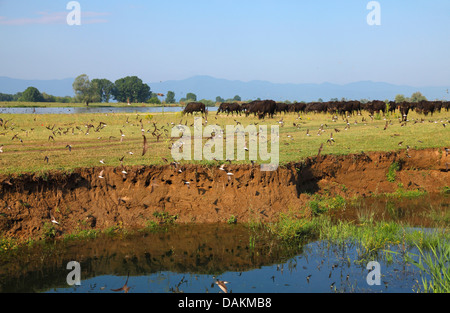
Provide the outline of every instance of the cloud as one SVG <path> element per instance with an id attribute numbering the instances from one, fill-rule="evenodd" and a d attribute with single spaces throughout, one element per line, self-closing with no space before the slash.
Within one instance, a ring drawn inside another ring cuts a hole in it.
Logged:
<path id="1" fill-rule="evenodd" d="M 67 16 L 70 11 L 64 12 L 36 12 L 37 16 L 29 18 L 8 18 L 0 15 L 0 25 L 20 26 L 25 25 L 39 25 L 62 24 L 67 24 Z M 105 23 L 109 21 L 103 17 L 110 15 L 110 13 L 103 12 L 81 11 L 81 24 L 90 24 Z"/>

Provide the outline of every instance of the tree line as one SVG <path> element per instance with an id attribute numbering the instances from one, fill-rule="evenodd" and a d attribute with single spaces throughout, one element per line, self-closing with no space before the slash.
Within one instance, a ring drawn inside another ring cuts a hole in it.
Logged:
<path id="1" fill-rule="evenodd" d="M 29 86 L 25 91 L 14 94 L 15 95 L 0 93 L 0 101 L 39 102 L 78 103 L 83 103 L 87 105 L 90 103 L 108 103 L 112 100 L 123 103 L 138 103 L 161 104 L 162 102 L 158 97 L 165 96 L 164 103 L 169 104 L 177 103 L 175 96 L 175 92 L 169 91 L 164 95 L 152 92 L 150 86 L 142 81 L 138 76 L 128 76 L 123 78 L 117 79 L 114 83 L 107 79 L 100 79 L 96 78 L 91 80 L 85 73 L 76 77 L 72 85 L 74 93 L 73 97 L 67 96 L 63 97 L 55 96 L 40 92 L 37 88 Z M 197 95 L 189 91 L 185 97 L 180 98 L 178 102 L 182 104 L 190 102 L 201 102 L 208 106 L 214 106 L 218 103 L 223 103 L 242 102 L 241 96 L 237 95 L 232 98 L 226 99 L 218 96 L 213 100 L 205 99 L 197 100 Z M 409 97 L 399 94 L 395 98 L 395 102 L 417 102 L 428 99 L 419 92 L 415 92 Z M 360 99 L 361 103 L 370 102 L 366 99 Z M 332 101 L 338 101 L 337 97 L 329 100 Z M 291 101 L 287 100 L 282 103 L 291 103 Z M 319 97 L 318 102 L 324 102 Z M 342 102 L 348 99 L 342 98 Z"/>

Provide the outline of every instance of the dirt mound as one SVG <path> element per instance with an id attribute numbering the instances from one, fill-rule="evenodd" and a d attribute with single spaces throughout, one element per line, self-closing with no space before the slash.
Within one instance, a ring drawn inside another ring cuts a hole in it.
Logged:
<path id="1" fill-rule="evenodd" d="M 405 189 L 420 189 L 435 193 L 445 186 L 450 186 L 450 180 L 447 167 L 450 163 L 450 158 L 443 149 L 428 149 L 393 152 L 381 152 L 354 154 L 345 156 L 327 155 L 307 159 L 299 163 L 291 163 L 272 172 L 261 172 L 259 166 L 245 165 L 230 165 L 225 168 L 235 175 L 229 176 L 217 166 L 184 165 L 181 171 L 170 165 L 125 167 L 126 174 L 122 173 L 122 168 L 103 167 L 99 168 L 80 168 L 70 173 L 50 172 L 43 176 L 28 174 L 12 176 L 0 176 L 0 232 L 3 237 L 28 238 L 42 238 L 49 229 L 56 229 L 58 235 L 86 229 L 105 229 L 110 227 L 143 228 L 151 221 L 160 222 L 176 216 L 176 222 L 185 223 L 193 222 L 200 223 L 225 222 L 234 218 L 239 222 L 258 221 L 270 221 L 278 218 L 279 213 L 294 210 L 308 214 L 305 204 L 312 193 L 340 194 L 344 196 L 367 196 L 373 193 L 393 192 L 401 185 Z M 388 181 L 386 176 L 393 162 L 398 165 L 394 182 Z M 102 169 L 104 178 L 98 177 Z M 53 218 L 60 224 L 52 223 Z"/>

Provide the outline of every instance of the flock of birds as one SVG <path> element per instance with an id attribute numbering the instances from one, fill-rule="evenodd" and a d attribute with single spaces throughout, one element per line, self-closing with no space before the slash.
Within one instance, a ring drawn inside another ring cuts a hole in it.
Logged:
<path id="1" fill-rule="evenodd" d="M 170 128 L 175 127 L 179 127 L 182 132 L 181 126 L 196 127 L 193 122 L 189 126 L 187 120 L 183 123 L 182 119 L 178 124 L 173 122 L 158 126 L 156 122 L 152 122 L 150 129 L 145 130 L 143 120 L 137 113 L 135 122 L 130 121 L 130 117 L 127 116 L 123 127 L 119 129 L 120 134 L 119 141 L 123 142 L 125 138 L 125 130 L 121 130 L 128 124 L 135 126 L 139 126 L 142 134 L 142 157 L 149 151 L 149 144 L 147 136 L 151 135 L 158 142 L 162 139 L 170 143 L 168 149 L 179 149 L 181 153 L 184 142 L 171 143 L 177 138 L 169 137 Z M 48 125 L 44 127 L 51 132 L 48 135 L 48 142 L 55 142 L 57 137 L 69 134 L 84 133 L 86 136 L 93 132 L 100 133 L 104 128 L 108 126 L 105 122 L 99 121 L 97 126 L 93 126 L 92 121 L 80 126 L 59 127 Z M 16 125 L 9 120 L 4 120 L 0 118 L 0 129 L 3 128 L 3 132 L 0 135 L 6 136 L 9 132 L 15 132 L 10 141 L 18 141 L 24 145 L 23 133 L 27 138 L 30 132 L 35 131 L 34 127 L 28 130 L 21 128 L 19 133 Z M 321 124 L 317 131 L 316 136 L 322 136 L 326 128 L 331 130 L 329 138 L 321 144 L 318 150 L 317 157 L 321 154 L 325 144 L 333 145 L 337 142 L 333 135 L 342 131 L 335 127 L 330 127 L 326 124 Z M 296 119 L 292 124 L 296 133 L 305 123 L 300 115 Z M 399 117 L 399 123 L 403 127 L 410 123 L 416 124 L 425 122 L 424 118 L 408 121 L 404 121 Z M 344 131 L 350 130 L 351 125 L 348 119 L 352 116 L 342 116 L 342 120 L 345 121 Z M 449 120 L 441 119 L 440 121 L 436 120 L 433 121 L 429 120 L 429 123 L 441 123 L 443 127 L 447 126 Z M 382 130 L 386 130 L 393 124 L 393 120 L 385 118 L 385 124 Z M 276 121 L 282 128 L 286 125 L 283 116 L 280 120 Z M 213 134 L 210 139 L 216 136 L 220 137 L 222 134 L 213 129 Z M 64 147 L 70 152 L 72 152 L 73 146 L 69 143 Z M 331 121 L 336 123 L 340 117 L 333 115 Z M 3 143 L 0 147 L 0 153 L 4 153 L 6 148 Z M 44 162 L 49 163 L 51 157 L 44 155 Z M 314 136 L 307 127 L 306 132 L 307 137 Z M 124 155 L 118 160 L 123 168 Z M 294 140 L 293 134 L 286 134 L 287 138 Z M 203 122 L 204 127 L 208 124 L 208 120 L 206 116 Z M 368 121 L 363 116 L 361 122 L 366 125 Z M 178 171 L 179 169 L 177 161 L 172 163 Z M 116 139 L 116 136 L 110 135 L 109 141 Z M 243 126 L 240 122 L 234 119 L 235 124 Z M 400 141 L 397 146 L 402 146 L 404 141 Z M 231 172 L 227 172 L 228 178 L 233 175 Z M 243 148 L 248 151 L 247 142 Z M 163 161 L 168 162 L 167 158 L 162 157 Z M 103 160 L 99 160 L 101 164 L 105 164 Z M 353 124 L 358 124 L 356 118 Z M 259 125 L 256 122 L 249 125 Z M 105 178 L 100 173 L 99 178 Z M 96 139 L 103 139 L 99 135 Z M 406 145 L 408 153 L 410 147 Z M 135 154 L 129 150 L 128 154 Z M 289 145 L 289 142 L 285 142 L 284 145 Z M 122 174 L 127 174 L 123 169 Z M 372 122 L 374 117 L 370 115 Z M 221 170 L 225 170 L 222 164 Z M 399 136 L 397 133 L 393 136 Z M 85 127 L 84 131 L 81 126 Z M 181 132 L 180 137 L 184 134 Z M 217 116 L 213 118 L 217 119 Z"/>
<path id="2" fill-rule="evenodd" d="M 216 276 L 212 276 L 213 281 L 210 286 L 212 289 L 216 285 L 220 289 L 219 293 L 231 293 L 232 291 L 227 286 L 230 282 L 223 280 L 218 279 Z M 188 283 L 188 280 L 183 276 L 179 282 L 169 289 L 170 292 L 175 293 L 183 293 L 181 288 L 183 284 Z M 111 291 L 128 293 L 132 287 L 128 286 L 129 276 L 129 271 L 128 273 L 124 285 L 118 288 L 110 289 Z M 330 271 L 327 278 L 331 280 L 333 271 L 340 266 L 338 263 L 332 263 L 330 266 Z M 317 266 L 317 271 L 320 271 L 325 265 L 325 259 L 322 259 Z M 276 267 L 276 271 L 283 274 L 284 265 L 279 263 Z M 336 283 L 334 280 L 329 286 L 331 291 L 332 290 L 336 291 Z M 309 284 L 311 279 L 313 275 L 309 273 L 305 278 L 307 284 Z M 345 275 L 345 283 L 349 282 L 350 274 Z M 269 278 L 271 279 L 274 283 L 276 279 L 275 274 Z M 388 287 L 388 282 L 383 281 L 386 288 Z M 209 293 L 210 291 L 206 286 L 205 289 L 206 293 Z M 241 272 L 236 275 L 241 276 L 243 272 Z M 304 265 L 303 268 L 305 270 L 308 268 Z M 104 286 L 99 289 L 104 290 L 105 288 Z M 324 276 L 319 279 L 323 280 Z M 294 268 L 297 266 L 294 264 Z"/>
<path id="3" fill-rule="evenodd" d="M 193 122 L 189 126 L 187 121 L 180 120 L 178 124 L 173 122 L 169 122 L 161 126 L 156 122 L 150 122 L 150 128 L 145 130 L 143 119 L 137 113 L 135 121 L 131 121 L 128 115 L 122 126 L 118 131 L 119 138 L 111 135 L 108 140 L 117 140 L 124 142 L 126 135 L 125 126 L 129 124 L 133 126 L 138 126 L 142 136 L 141 157 L 148 153 L 150 144 L 147 137 L 151 135 L 156 143 L 162 140 L 169 144 L 168 149 L 183 149 L 183 144 L 178 142 L 178 147 L 173 141 L 182 137 L 182 132 L 178 138 L 169 136 L 171 127 L 178 127 L 182 130 L 181 126 L 196 127 Z M 48 125 L 44 127 L 49 131 L 47 142 L 54 142 L 60 137 L 70 134 L 83 134 L 87 137 L 91 132 L 99 133 L 108 126 L 105 122 L 99 120 L 98 125 L 95 126 L 90 122 L 80 126 L 60 127 Z M 342 131 L 336 127 L 323 123 L 318 127 L 316 135 L 310 134 L 310 128 L 306 129 L 306 136 L 322 136 L 327 130 L 331 131 L 329 137 L 321 143 L 318 149 L 317 158 L 321 155 L 325 144 L 334 145 L 336 142 L 334 135 Z M 34 131 L 35 127 L 28 129 L 19 128 L 22 133 L 17 132 L 17 126 L 9 120 L 4 120 L 0 118 L 0 129 L 3 128 L 3 132 L 0 134 L 5 136 L 10 132 L 14 132 L 11 141 L 17 140 L 24 145 L 24 140 L 20 134 L 24 134 L 27 138 L 29 133 Z M 218 162 L 217 166 L 220 171 L 224 172 L 229 182 L 233 179 L 234 173 L 229 169 L 230 159 L 225 162 Z M 167 158 L 161 157 L 164 163 L 170 164 L 176 173 L 183 173 L 186 169 L 178 162 L 174 161 L 170 162 Z M 306 123 L 299 114 L 296 119 L 292 124 L 297 137 L 300 130 Z M 422 118 L 414 120 L 404 121 L 399 118 L 400 127 L 403 127 L 409 124 L 425 123 L 426 121 Z M 351 124 L 349 120 L 350 116 L 345 117 L 341 117 L 345 124 L 343 131 L 348 131 L 354 125 L 358 124 L 357 119 Z M 99 162 L 101 164 L 97 178 L 102 179 L 106 179 L 105 170 L 102 166 L 107 165 L 104 159 L 100 159 Z M 124 165 L 125 154 L 117 159 L 120 162 L 121 170 L 120 174 L 126 179 L 127 171 Z M 442 123 L 444 129 L 449 121 L 441 118 L 440 120 L 429 120 L 428 123 Z M 393 125 L 393 121 L 387 118 L 382 129 L 385 131 Z M 70 154 L 74 148 L 72 144 L 66 144 L 67 140 L 64 140 L 65 148 Z M 281 127 L 285 127 L 286 122 L 283 117 L 275 121 Z M 4 143 L 0 147 L 0 154 L 4 153 L 6 149 Z M 337 122 L 340 118 L 337 116 L 332 116 L 331 122 Z M 406 157 L 411 157 L 409 154 L 410 146 L 406 145 Z M 44 163 L 50 163 L 50 157 L 45 154 Z M 183 180 L 184 185 L 191 188 L 191 182 Z M 212 137 L 223 135 L 214 130 Z M 294 140 L 294 136 L 291 133 L 286 135 L 290 140 Z M 363 116 L 360 123 L 367 124 L 368 122 Z M 207 118 L 202 122 L 204 127 L 209 123 Z M 402 140 L 398 142 L 398 146 L 402 146 L 406 143 Z M 242 126 L 238 120 L 234 119 L 236 126 Z M 447 157 L 449 153 L 450 148 L 444 148 Z M 52 223 L 59 224 L 56 220 L 52 218 Z M 128 151 L 128 155 L 133 155 L 133 151 Z M 393 137 L 401 136 L 398 134 L 392 134 Z M 258 125 L 258 121 L 249 125 Z M 248 151 L 246 143 L 244 149 Z M 450 163 L 446 164 L 448 170 Z M 256 163 L 251 161 L 253 166 Z M 83 131 L 82 126 L 86 127 Z M 289 141 L 284 143 L 288 145 Z M 101 139 L 100 135 L 97 139 Z M 423 143 L 419 139 L 418 142 Z"/>

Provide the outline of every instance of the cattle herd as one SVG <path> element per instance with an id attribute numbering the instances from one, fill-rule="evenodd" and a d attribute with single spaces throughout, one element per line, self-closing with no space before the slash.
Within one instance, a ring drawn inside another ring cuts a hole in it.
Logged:
<path id="1" fill-rule="evenodd" d="M 278 103 L 272 100 L 257 100 L 242 104 L 236 103 L 221 103 L 216 114 L 220 113 L 246 115 L 254 114 L 260 118 L 271 117 L 278 113 L 284 113 L 293 112 L 306 114 L 309 113 L 330 113 L 345 116 L 357 114 L 361 114 L 363 110 L 367 111 L 371 116 L 378 113 L 384 114 L 389 111 L 391 113 L 397 110 L 401 113 L 402 119 L 406 121 L 409 111 L 413 110 L 420 114 L 427 116 L 429 114 L 432 116 L 434 112 L 441 112 L 442 109 L 449 110 L 450 106 L 450 101 L 428 101 L 424 100 L 417 102 L 403 102 L 397 103 L 393 101 L 386 102 L 377 100 L 363 103 L 359 101 L 340 101 L 318 102 L 311 102 L 307 103 L 303 102 L 291 103 Z M 187 104 L 183 112 L 185 114 L 199 112 L 206 115 L 207 111 L 204 104 L 200 102 L 192 102 Z"/>

